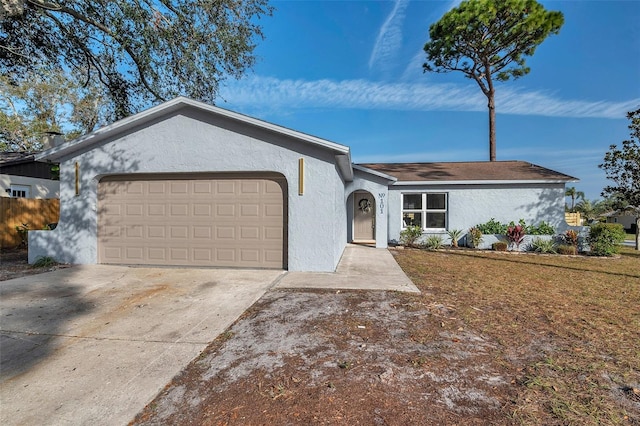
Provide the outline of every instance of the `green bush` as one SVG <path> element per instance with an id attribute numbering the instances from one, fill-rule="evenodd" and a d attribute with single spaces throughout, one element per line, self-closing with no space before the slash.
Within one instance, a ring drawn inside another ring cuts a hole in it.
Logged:
<path id="1" fill-rule="evenodd" d="M 577 247 L 573 245 L 562 244 L 564 245 L 559 245 L 557 248 L 557 253 L 561 254 L 562 255 L 576 255 L 577 253 Z"/>
<path id="2" fill-rule="evenodd" d="M 540 238 L 534 238 L 531 243 L 531 250 L 538 253 L 549 253 L 551 254 L 556 253 L 556 248 L 555 244 L 553 240 L 544 239 Z"/>
<path id="3" fill-rule="evenodd" d="M 410 246 L 415 246 L 416 241 L 422 236 L 422 228 L 419 226 L 409 226 L 400 233 L 400 242 L 405 245 Z"/>
<path id="4" fill-rule="evenodd" d="M 555 235 L 555 229 L 544 221 L 542 221 L 538 226 L 533 225 L 527 226 L 526 229 L 527 234 L 532 235 Z"/>
<path id="5" fill-rule="evenodd" d="M 493 218 L 491 218 L 487 223 L 481 224 L 476 225 L 475 229 L 476 228 L 483 234 L 506 234 L 508 225 L 502 224 Z"/>
<path id="6" fill-rule="evenodd" d="M 519 225 L 523 228 L 526 234 L 531 235 L 555 235 L 555 229 L 550 225 L 544 221 L 537 225 L 527 225 L 524 219 L 520 219 L 517 224 L 513 220 L 508 224 L 503 224 L 497 221 L 492 217 L 488 222 L 474 226 L 477 228 L 484 234 L 495 234 L 506 235 L 509 227 L 513 228 Z"/>
<path id="7" fill-rule="evenodd" d="M 35 268 L 42 268 L 49 267 L 57 265 L 57 264 L 56 260 L 51 257 L 47 256 L 39 256 L 32 266 Z"/>
<path id="8" fill-rule="evenodd" d="M 426 240 L 425 244 L 425 248 L 433 250 L 442 248 L 444 243 L 442 237 L 439 235 L 430 235 Z"/>
<path id="9" fill-rule="evenodd" d="M 619 252 L 619 244 L 625 240 L 626 235 L 623 227 L 621 224 L 609 223 L 599 223 L 591 226 L 588 239 L 589 245 L 591 250 L 591 254 L 598 256 L 611 256 Z"/>
<path id="10" fill-rule="evenodd" d="M 494 242 L 492 245 L 492 249 L 495 251 L 507 251 L 508 244 L 506 242 L 502 241 L 497 241 L 499 242 Z"/>

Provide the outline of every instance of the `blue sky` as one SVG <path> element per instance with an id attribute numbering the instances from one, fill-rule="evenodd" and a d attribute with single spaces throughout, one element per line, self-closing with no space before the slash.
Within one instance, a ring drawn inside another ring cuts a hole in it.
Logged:
<path id="1" fill-rule="evenodd" d="M 273 1 L 276 10 L 273 17 L 262 19 L 266 39 L 256 48 L 259 60 L 252 73 L 238 81 L 230 80 L 221 89 L 220 106 L 352 147 L 353 162 L 474 161 L 488 161 L 488 123 L 486 99 L 476 84 L 459 73 L 424 74 L 421 67 L 425 57 L 422 48 L 428 37 L 428 28 L 459 1 L 398 1 Z M 627 112 L 640 107 L 640 1 L 542 1 L 546 9 L 563 11 L 566 21 L 559 34 L 550 36 L 527 61 L 532 72 L 517 80 L 497 84 L 497 159 L 529 161 L 579 178 L 575 186 L 590 199 L 600 198 L 600 191 L 607 183 L 603 171 L 597 168 L 609 146 L 629 137 Z"/>

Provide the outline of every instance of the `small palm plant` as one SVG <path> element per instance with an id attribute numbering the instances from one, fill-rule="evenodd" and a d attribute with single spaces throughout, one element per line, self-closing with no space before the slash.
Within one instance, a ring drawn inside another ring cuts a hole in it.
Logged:
<path id="1" fill-rule="evenodd" d="M 447 231 L 447 235 L 450 237 L 451 241 L 450 243 L 451 247 L 455 247 L 455 248 L 459 247 L 458 242 L 462 236 L 464 231 L 456 229 L 451 230 Z"/>

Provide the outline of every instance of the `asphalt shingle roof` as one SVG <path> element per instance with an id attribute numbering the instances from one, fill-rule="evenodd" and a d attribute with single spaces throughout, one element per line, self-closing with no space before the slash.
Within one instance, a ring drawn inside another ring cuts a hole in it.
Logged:
<path id="1" fill-rule="evenodd" d="M 537 181 L 541 180 L 560 181 L 577 181 L 577 178 L 524 161 L 497 161 L 493 162 L 441 162 L 419 163 L 365 163 L 357 165 L 396 177 L 399 182 L 442 181 L 524 181 L 528 180 Z"/>

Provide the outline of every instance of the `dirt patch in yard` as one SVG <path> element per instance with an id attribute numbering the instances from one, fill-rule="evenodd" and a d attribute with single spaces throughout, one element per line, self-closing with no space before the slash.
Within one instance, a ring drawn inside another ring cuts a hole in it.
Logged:
<path id="1" fill-rule="evenodd" d="M 30 275 L 34 275 L 55 270 L 55 269 L 68 267 L 71 265 L 57 264 L 41 267 L 36 267 L 28 264 L 28 252 L 27 248 L 15 248 L 13 249 L 4 249 L 0 250 L 0 281 L 3 281 Z"/>
<path id="2" fill-rule="evenodd" d="M 346 425 L 461 424 L 640 424 L 640 276 L 639 259 L 632 251 L 616 259 L 574 258 L 555 256 L 510 256 L 493 253 L 404 251 L 395 253 L 397 260 L 423 293 L 414 295 L 386 292 L 270 291 L 172 381 L 136 419 L 133 424 L 335 424 Z"/>
<path id="3" fill-rule="evenodd" d="M 319 292 L 275 291 L 268 294 L 181 374 L 138 419 L 139 424 L 420 424 L 427 422 L 479 424 L 504 418 L 504 407 L 509 405 L 509 386 L 514 374 L 494 359 L 495 343 L 465 329 L 446 306 L 435 304 L 426 307 L 418 300 L 400 295 L 380 292 Z"/>

